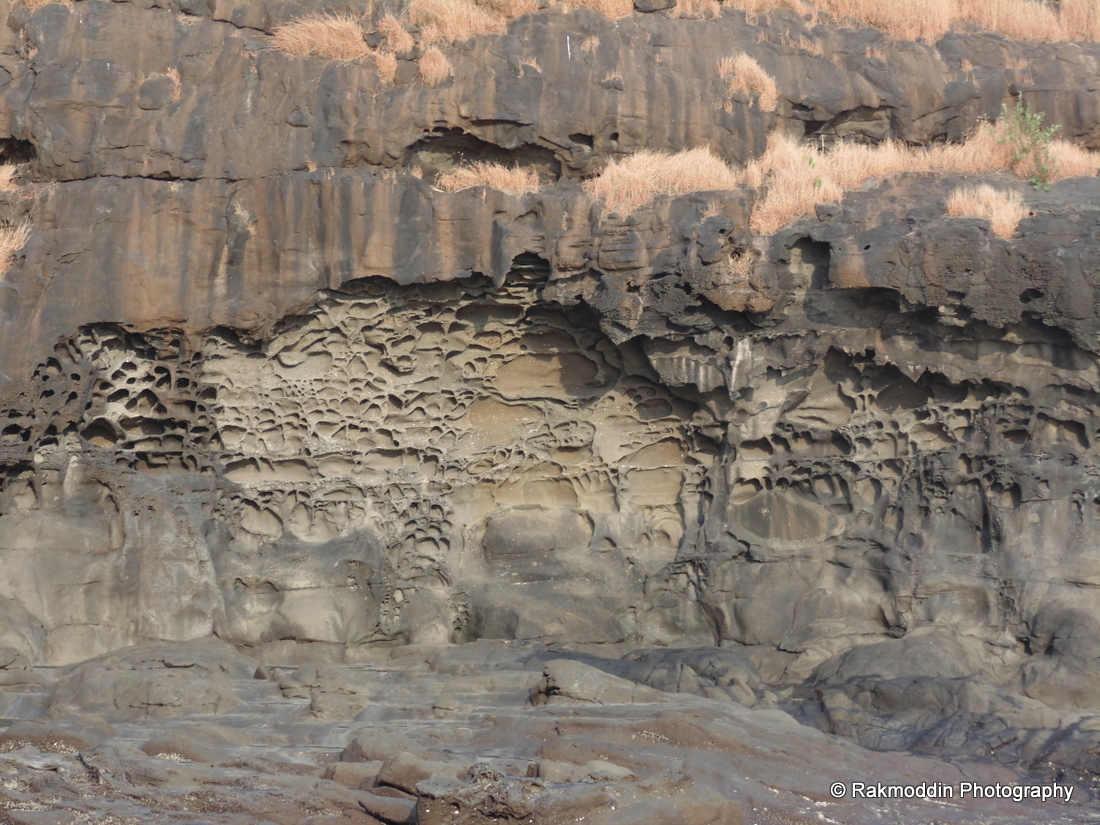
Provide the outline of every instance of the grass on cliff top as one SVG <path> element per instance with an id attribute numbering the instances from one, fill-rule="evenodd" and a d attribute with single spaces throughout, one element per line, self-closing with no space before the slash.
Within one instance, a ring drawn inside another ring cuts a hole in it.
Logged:
<path id="1" fill-rule="evenodd" d="M 961 188 L 952 192 L 947 201 L 947 214 L 951 216 L 964 216 L 980 218 L 990 222 L 992 230 L 996 236 L 1005 239 L 1012 237 L 1020 220 L 1026 217 L 1028 211 L 1024 205 L 1022 197 L 1018 192 L 997 189 L 986 184 Z"/>
<path id="2" fill-rule="evenodd" d="M 609 163 L 602 174 L 585 182 L 584 187 L 591 196 L 602 199 L 609 210 L 630 214 L 660 195 L 751 187 L 761 191 L 751 217 L 751 230 L 758 235 L 773 234 L 804 214 L 812 213 L 817 204 L 840 201 L 845 191 L 856 189 L 869 180 L 903 173 L 935 175 L 1011 172 L 1027 180 L 1033 173 L 1032 157 L 1018 157 L 1010 141 L 1005 139 L 1008 124 L 1001 122 L 978 129 L 966 142 L 917 149 L 892 140 L 874 146 L 842 143 L 827 151 L 785 136 L 772 135 L 765 154 L 742 169 L 734 169 L 703 148 L 677 153 L 643 151 Z M 1050 181 L 1073 176 L 1095 174 L 1100 166 L 1100 152 L 1090 152 L 1063 141 L 1052 141 L 1048 147 L 1054 162 Z"/>
<path id="3" fill-rule="evenodd" d="M 1100 4 L 1095 0 L 1061 0 L 1057 4 L 1040 0 L 909 0 L 905 2 L 890 2 L 882 0 L 758 0 L 704 0 L 678 0 L 672 15 L 690 18 L 709 18 L 718 16 L 724 6 L 752 13 L 761 13 L 787 7 L 809 16 L 814 25 L 822 21 L 820 11 L 833 18 L 847 18 L 880 29 L 897 38 L 914 40 L 920 37 L 934 40 L 963 23 L 971 23 L 1014 39 L 1044 41 L 1100 40 Z M 409 8 L 409 19 L 422 27 L 426 42 L 454 41 L 489 32 L 503 33 L 508 20 L 539 10 L 537 0 L 413 0 Z M 587 7 L 611 19 L 618 19 L 633 14 L 633 0 L 559 0 L 566 9 Z"/>
<path id="4" fill-rule="evenodd" d="M 395 51 L 402 48 L 411 48 L 412 39 L 392 16 L 383 20 L 379 27 L 387 36 L 387 47 L 376 50 L 367 45 L 361 20 L 350 14 L 310 14 L 277 27 L 273 30 L 274 48 L 296 56 L 313 56 L 348 61 L 370 58 L 383 82 L 391 82 L 396 74 L 397 62 Z"/>
<path id="5" fill-rule="evenodd" d="M 369 56 L 373 52 L 365 42 L 363 29 L 357 18 L 349 14 L 312 14 L 276 27 L 273 32 L 275 48 L 296 56 L 318 56 L 341 60 L 354 60 Z"/>
<path id="6" fill-rule="evenodd" d="M 921 36 L 934 41 L 964 21 L 1015 39 L 1057 42 L 1061 41 L 1100 40 L 1100 4 L 1095 0 L 1062 0 L 1058 3 L 1047 3 L 1040 0 L 909 0 L 901 2 L 878 0 L 816 0 L 811 4 L 805 0 L 724 0 L 725 5 L 752 13 L 766 12 L 779 8 L 791 8 L 810 15 L 815 26 L 819 21 L 817 11 L 839 18 L 849 18 L 884 31 L 897 38 L 915 40 Z"/>
<path id="7" fill-rule="evenodd" d="M 911 0 L 907 2 L 884 2 L 880 0 L 783 0 L 721 0 L 679 0 L 671 14 L 687 18 L 712 18 L 720 15 L 724 6 L 755 14 L 783 8 L 795 9 L 814 25 L 830 20 L 854 20 L 902 39 L 935 39 L 967 22 L 1015 39 L 1043 41 L 1100 40 L 1100 2 L 1096 0 L 1062 0 L 1055 4 L 1037 0 Z M 376 24 L 377 31 L 385 36 L 384 46 L 376 50 L 365 44 L 363 22 L 349 14 L 312 14 L 279 26 L 273 31 L 275 48 L 300 56 L 312 55 L 341 60 L 372 59 L 384 81 L 392 81 L 397 69 L 396 55 L 411 51 L 416 41 L 404 25 L 416 26 L 423 46 L 443 45 L 483 34 L 505 34 L 509 20 L 540 10 L 539 0 L 410 0 L 403 21 L 389 13 Z M 774 81 L 745 55 L 741 65 L 722 64 L 730 95 L 739 91 L 756 95 L 762 109 L 771 110 Z M 634 14 L 633 0 L 556 0 L 565 9 L 588 8 L 613 20 Z M 435 57 L 435 64 L 420 72 L 425 79 L 442 76 L 442 63 Z M 21 0 L 31 5 L 43 0 Z"/>
<path id="8" fill-rule="evenodd" d="M 703 148 L 674 153 L 644 150 L 610 163 L 602 174 L 585 182 L 584 189 L 592 196 L 604 200 L 609 210 L 630 214 L 650 202 L 659 194 L 681 194 L 690 192 L 735 189 L 742 185 L 742 176 L 738 171 L 717 157 L 709 149 Z"/>
<path id="9" fill-rule="evenodd" d="M 744 53 L 739 54 L 721 59 L 717 65 L 718 74 L 726 83 L 726 96 L 730 98 L 737 93 L 741 93 L 754 95 L 759 108 L 764 111 L 774 112 L 777 107 L 779 96 L 776 82 L 755 59 Z"/>
<path id="10" fill-rule="evenodd" d="M 503 34 L 510 20 L 539 10 L 540 4 L 535 0 L 411 0 L 407 12 L 409 21 L 419 27 L 424 43 L 447 43 L 471 38 L 481 34 Z M 589 8 L 611 19 L 617 19 L 633 14 L 633 0 L 560 0 L 562 6 L 568 9 Z"/>
<path id="11" fill-rule="evenodd" d="M 477 186 L 484 186 L 515 194 L 524 194 L 537 191 L 541 184 L 538 174 L 534 170 L 512 167 L 490 162 L 474 162 L 468 166 L 460 167 L 452 172 L 441 175 L 436 185 L 444 191 L 452 192 Z"/>
<path id="12" fill-rule="evenodd" d="M 812 212 L 817 204 L 838 201 L 844 191 L 859 188 L 866 181 L 904 173 L 934 175 L 978 175 L 999 172 L 1012 173 L 1026 180 L 1034 179 L 1036 159 L 1034 153 L 1018 154 L 1008 135 L 1009 123 L 1004 120 L 977 129 L 965 142 L 916 149 L 896 141 L 886 141 L 876 146 L 842 143 L 827 151 L 783 137 L 773 136 L 764 155 L 741 171 L 744 184 L 765 190 L 753 211 L 750 228 L 758 234 L 773 234 L 800 216 Z M 1046 184 L 1068 177 L 1095 174 L 1100 166 L 1100 152 L 1090 152 L 1067 142 L 1055 140 L 1047 145 L 1052 162 Z"/>

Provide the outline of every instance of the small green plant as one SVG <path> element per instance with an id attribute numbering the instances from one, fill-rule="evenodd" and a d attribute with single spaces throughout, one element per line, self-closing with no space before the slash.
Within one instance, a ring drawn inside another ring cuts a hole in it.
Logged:
<path id="1" fill-rule="evenodd" d="M 1005 134 L 998 141 L 1009 143 L 1014 151 L 1014 164 L 1025 164 L 1028 179 L 1035 189 L 1049 190 L 1057 172 L 1057 162 L 1050 149 L 1050 144 L 1060 126 L 1056 124 L 1043 128 L 1043 113 L 1031 110 L 1025 102 L 1019 100 L 1011 111 L 1006 104 L 1002 104 L 1001 118 L 1005 126 Z"/>
<path id="2" fill-rule="evenodd" d="M 821 176 L 815 176 L 813 183 L 814 190 L 819 189 L 823 186 L 823 180 Z M 812 155 L 806 159 L 811 169 L 816 169 L 816 163 Z"/>

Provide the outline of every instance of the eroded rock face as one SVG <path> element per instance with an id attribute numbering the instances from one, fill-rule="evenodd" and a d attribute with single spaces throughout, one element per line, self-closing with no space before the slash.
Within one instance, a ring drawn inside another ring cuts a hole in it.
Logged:
<path id="1" fill-rule="evenodd" d="M 1031 777 L 1071 776 L 1085 799 L 1094 776 L 1100 696 L 1097 420 L 1100 181 L 1081 177 L 1026 195 L 1030 212 L 1012 241 L 995 238 L 982 220 L 945 218 L 944 199 L 960 180 L 900 176 L 853 193 L 767 239 L 750 234 L 751 190 L 660 197 L 630 216 L 608 211 L 579 187 L 580 178 L 629 150 L 707 145 L 731 161 L 757 156 L 770 129 L 828 142 L 955 139 L 1016 94 L 1086 145 L 1097 145 L 1096 109 L 1096 44 L 1023 46 L 980 34 L 951 34 L 935 44 L 890 44 L 869 30 L 810 27 L 795 13 L 682 21 L 657 12 L 613 22 L 589 12 L 541 12 L 515 22 L 509 32 L 450 47 L 456 76 L 437 88 L 416 80 L 416 52 L 402 56 L 392 84 L 365 64 L 294 58 L 271 49 L 267 32 L 295 11 L 273 3 L 177 9 L 83 2 L 11 11 L 0 61 L 0 152 L 22 162 L 23 187 L 2 197 L 3 220 L 32 219 L 35 230 L 0 289 L 0 717 L 105 718 L 121 726 L 218 719 L 142 738 L 144 752 L 90 744 L 80 762 L 92 777 L 146 770 L 158 788 L 207 782 L 212 774 L 152 770 L 159 753 L 214 765 L 220 731 L 280 706 L 280 733 L 256 747 L 290 747 L 311 721 L 310 771 L 336 750 L 348 757 L 325 775 L 371 798 L 285 788 L 286 795 L 388 821 L 560 820 L 736 822 L 751 791 L 713 779 L 702 764 L 711 742 L 681 714 L 787 714 L 875 749 L 906 749 L 959 760 L 952 775 L 1018 775 L 965 760 L 992 757 Z M 536 752 L 517 740 L 501 763 L 471 772 L 493 736 L 455 734 L 462 760 L 384 733 L 395 720 L 464 714 L 463 725 L 508 724 L 545 739 L 557 707 L 593 706 L 586 733 Z M 436 175 L 474 157 L 536 169 L 546 185 L 533 195 L 435 189 Z M 731 51 L 755 48 L 783 94 L 776 113 L 726 97 L 712 65 Z M 838 758 L 869 766 L 877 758 L 784 720 L 783 741 L 833 742 Z M 680 747 L 629 763 L 624 751 L 648 731 Z M 171 653 L 215 636 L 239 652 Z M 441 688 L 440 679 L 458 679 L 431 707 L 403 700 Z M 898 758 L 895 776 L 926 776 L 929 763 Z M 372 671 L 391 646 L 418 661 Z M 689 766 L 671 780 L 653 766 L 670 757 Z M 349 720 L 378 724 L 348 745 Z M 793 817 L 812 810 L 792 795 L 780 806 Z M 739 755 L 747 727 L 719 744 Z M 618 745 L 617 763 L 584 736 Z M 831 58 L 795 45 L 811 37 Z"/>

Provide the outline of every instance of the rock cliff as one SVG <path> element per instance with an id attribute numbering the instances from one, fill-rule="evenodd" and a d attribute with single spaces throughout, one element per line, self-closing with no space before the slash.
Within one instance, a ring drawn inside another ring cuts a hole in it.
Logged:
<path id="1" fill-rule="evenodd" d="M 1079 175 L 1040 189 L 1000 172 L 988 178 L 1021 195 L 1027 212 L 1009 239 L 981 219 L 947 216 L 947 195 L 976 176 L 900 174 L 875 179 L 766 236 L 751 230 L 764 190 L 751 188 L 660 195 L 636 211 L 613 211 L 582 184 L 615 160 L 642 150 L 706 149 L 736 167 L 758 158 L 778 133 L 820 148 L 893 139 L 918 148 L 958 142 L 1020 100 L 1085 149 L 1100 149 L 1100 44 L 1019 42 L 965 25 L 929 43 L 789 9 L 683 17 L 655 2 L 615 21 L 589 9 L 547 8 L 443 49 L 452 74 L 429 84 L 421 71 L 428 45 L 415 25 L 388 78 L 376 62 L 293 56 L 272 46 L 278 27 L 317 10 L 299 2 L 83 2 L 0 6 L 0 155 L 17 171 L 0 196 L 0 219 L 30 231 L 0 283 L 0 714 L 14 725 L 0 739 L 7 822 L 43 822 L 41 810 L 156 821 L 387 822 L 681 822 L 932 821 L 939 803 L 832 801 L 829 781 L 1067 782 L 1074 804 L 954 801 L 950 822 L 1087 821 L 1100 768 L 1100 461 L 1099 178 Z M 438 176 L 478 160 L 537 172 L 538 191 L 442 190 Z M 777 106 L 731 91 L 714 65 L 736 52 L 750 53 L 776 82 Z M 354 7 L 376 49 L 385 12 Z"/>

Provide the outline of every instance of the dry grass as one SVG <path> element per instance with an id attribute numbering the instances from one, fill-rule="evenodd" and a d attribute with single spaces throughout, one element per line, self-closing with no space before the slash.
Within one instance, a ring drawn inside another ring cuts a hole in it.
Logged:
<path id="1" fill-rule="evenodd" d="M 438 188 L 448 192 L 452 192 L 477 186 L 484 186 L 515 194 L 523 194 L 537 191 L 540 187 L 540 179 L 535 171 L 522 169 L 489 162 L 476 162 L 451 172 L 441 175 L 437 183 Z"/>
<path id="2" fill-rule="evenodd" d="M 364 31 L 358 19 L 348 14 L 313 14 L 276 27 L 273 32 L 275 48 L 296 56 L 316 56 L 342 60 L 352 60 L 366 57 L 373 52 L 364 41 Z"/>
<path id="3" fill-rule="evenodd" d="M 367 45 L 360 19 L 348 14 L 313 14 L 276 27 L 273 33 L 275 48 L 296 56 L 313 56 L 346 61 L 371 58 L 382 82 L 392 82 L 397 70 L 396 48 L 391 44 L 405 45 L 413 43 L 412 38 L 395 19 L 391 17 L 383 20 L 379 27 L 387 36 L 387 47 L 376 51 Z M 398 29 L 408 38 L 407 43 L 401 39 Z M 386 21 L 391 19 L 397 26 L 397 30 Z"/>
<path id="4" fill-rule="evenodd" d="M 496 9 L 482 5 L 474 0 L 412 0 L 407 11 L 409 20 L 420 28 L 422 41 L 427 44 L 448 43 L 458 40 L 466 40 L 481 34 L 497 33 L 502 35 L 506 30 L 508 17 Z"/>
<path id="5" fill-rule="evenodd" d="M 841 142 L 829 151 L 774 133 L 764 155 L 737 171 L 704 149 L 672 154 L 646 151 L 611 163 L 601 176 L 586 181 L 585 188 L 592 196 L 604 199 L 609 210 L 632 213 L 659 194 L 749 187 L 762 190 L 751 217 L 751 230 L 758 235 L 773 234 L 801 216 L 812 213 L 818 204 L 839 201 L 845 191 L 858 189 L 868 181 L 904 174 L 945 175 L 978 175 L 1001 172 L 1027 179 L 1032 173 L 1030 158 L 1016 160 L 1011 143 L 1005 140 L 1007 124 L 997 123 L 979 128 L 963 143 L 932 146 L 926 149 L 910 147 L 892 140 L 873 146 Z M 1063 141 L 1052 141 L 1050 148 L 1055 164 L 1051 182 L 1068 177 L 1098 174 L 1100 154 Z"/>
<path id="6" fill-rule="evenodd" d="M 234 214 L 238 221 L 245 227 L 247 232 L 250 237 L 254 237 L 257 232 L 256 224 L 259 222 L 239 201 L 234 204 Z"/>
<path id="7" fill-rule="evenodd" d="M 407 14 L 409 21 L 420 28 L 422 41 L 427 44 L 444 43 L 467 39 L 483 34 L 500 34 L 505 33 L 508 21 L 539 10 L 539 0 L 411 0 Z M 633 0 L 557 0 L 566 9 L 588 8 L 614 20 L 633 14 Z M 689 4 L 717 8 L 717 0 L 680 0 Z"/>
<path id="8" fill-rule="evenodd" d="M 706 149 L 695 149 L 677 153 L 657 152 L 645 150 L 610 163 L 601 175 L 585 182 L 584 188 L 591 195 L 604 200 L 609 210 L 625 213 L 633 212 L 660 194 L 675 194 L 699 191 L 713 191 L 737 188 L 741 185 L 738 172 Z"/>
<path id="9" fill-rule="evenodd" d="M 599 13 L 612 20 L 622 18 L 633 14 L 633 0 L 561 0 L 562 5 L 567 9 L 588 8 Z"/>
<path id="10" fill-rule="evenodd" d="M 801 11 L 805 8 L 812 8 L 809 3 L 804 3 L 799 0 L 725 0 L 725 4 L 732 8 L 738 9 L 750 14 L 765 13 L 780 8 L 788 8 Z"/>
<path id="11" fill-rule="evenodd" d="M 676 17 L 691 19 L 709 19 L 719 16 L 721 12 L 721 7 L 718 0 L 678 0 L 675 10 Z"/>
<path id="12" fill-rule="evenodd" d="M 963 216 L 980 218 L 989 221 L 995 235 L 1004 239 L 1012 238 L 1018 224 L 1027 214 L 1021 194 L 1014 191 L 999 190 L 989 185 L 980 185 L 958 189 L 952 192 L 947 201 L 947 215 L 952 216 Z"/>
<path id="13" fill-rule="evenodd" d="M 172 98 L 173 102 L 178 102 L 181 100 L 182 90 L 181 76 L 177 68 L 173 67 L 165 72 L 166 76 L 173 82 L 173 91 Z"/>
<path id="14" fill-rule="evenodd" d="M 1093 0 L 1063 0 L 1056 6 L 1030 0 L 916 0 L 888 3 L 877 0 L 815 0 L 816 8 L 835 17 L 852 19 L 880 29 L 898 38 L 913 40 L 918 38 L 937 39 L 964 20 L 1015 39 L 1042 41 L 1100 40 L 1100 4 Z M 799 0 L 725 0 L 726 5 L 753 13 L 800 6 Z"/>
<path id="15" fill-rule="evenodd" d="M 0 281 L 4 278 L 9 270 L 16 255 L 28 241 L 31 233 L 31 228 L 28 220 L 21 223 L 0 228 Z"/>
<path id="16" fill-rule="evenodd" d="M 398 19 L 393 14 L 386 14 L 377 25 L 377 30 L 385 36 L 387 48 L 395 54 L 401 54 L 409 51 L 415 47 L 415 40 Z"/>
<path id="17" fill-rule="evenodd" d="M 765 71 L 755 59 L 743 53 L 721 59 L 717 65 L 717 71 L 727 84 L 727 94 L 731 97 L 738 93 L 755 95 L 759 106 L 762 110 L 771 112 L 775 111 L 778 101 L 778 91 L 774 78 Z"/>
<path id="18" fill-rule="evenodd" d="M 35 10 L 45 6 L 53 2 L 56 2 L 66 6 L 72 5 L 72 0 L 20 0 L 22 5 L 31 10 Z"/>
<path id="19" fill-rule="evenodd" d="M 759 253 L 754 250 L 743 250 L 731 255 L 729 260 L 730 268 L 730 274 L 734 281 L 747 281 L 751 276 L 760 257 Z"/>
<path id="20" fill-rule="evenodd" d="M 392 83 L 397 71 L 398 65 L 397 57 L 394 53 L 387 50 L 382 50 L 378 51 L 372 51 L 371 56 L 380 79 L 384 82 L 388 83 Z"/>
<path id="21" fill-rule="evenodd" d="M 801 215 L 812 212 L 816 205 L 839 200 L 845 190 L 857 189 L 867 181 L 904 173 L 929 174 L 979 174 L 998 171 L 1014 171 L 1013 151 L 1008 144 L 1000 141 L 1004 129 L 997 126 L 981 128 L 965 143 L 935 146 L 929 149 L 915 149 L 894 141 L 886 141 L 876 146 L 843 143 L 826 152 L 814 146 L 802 144 L 791 138 L 773 135 L 763 156 L 747 166 L 743 173 L 744 182 L 751 187 L 765 187 L 765 192 L 755 208 L 751 221 L 752 230 L 761 235 L 774 233 Z"/>
<path id="22" fill-rule="evenodd" d="M 817 56 L 823 56 L 825 52 L 824 44 L 819 41 L 810 40 L 802 36 L 795 44 L 800 50 L 805 51 Z"/>
<path id="23" fill-rule="evenodd" d="M 16 181 L 18 168 L 15 164 L 0 164 L 0 193 L 9 193 L 17 191 L 19 187 Z"/>
<path id="24" fill-rule="evenodd" d="M 433 46 L 427 49 L 422 56 L 419 63 L 419 75 L 428 85 L 434 87 L 453 75 L 453 66 L 439 48 Z"/>
<path id="25" fill-rule="evenodd" d="M 1100 152 L 1090 151 L 1074 144 L 1059 140 L 1051 141 L 1049 148 L 1051 156 L 1055 163 L 1056 173 L 1059 178 L 1067 177 L 1095 176 L 1100 168 Z"/>

